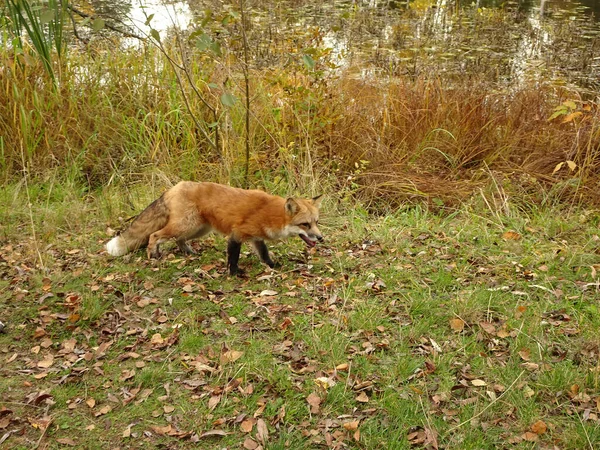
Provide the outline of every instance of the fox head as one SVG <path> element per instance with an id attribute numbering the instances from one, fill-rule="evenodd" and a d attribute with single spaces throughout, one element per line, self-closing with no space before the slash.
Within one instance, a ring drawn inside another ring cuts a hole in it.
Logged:
<path id="1" fill-rule="evenodd" d="M 286 226 L 287 235 L 297 235 L 304 240 L 308 247 L 314 247 L 317 241 L 322 241 L 323 237 L 318 227 L 319 215 L 319 209 L 323 195 L 310 199 L 287 198 L 285 205 L 285 210 L 291 222 Z"/>

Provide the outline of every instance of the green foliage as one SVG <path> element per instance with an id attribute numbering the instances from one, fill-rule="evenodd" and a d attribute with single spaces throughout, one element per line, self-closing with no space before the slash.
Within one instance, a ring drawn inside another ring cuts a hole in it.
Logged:
<path id="1" fill-rule="evenodd" d="M 42 63 L 46 71 L 55 82 L 56 74 L 52 53 L 56 51 L 58 58 L 62 58 L 66 50 L 64 30 L 65 24 L 67 3 L 59 0 L 7 0 L 6 4 L 9 16 L 8 29 L 13 39 L 13 44 L 16 50 L 20 53 L 26 52 L 29 45 L 25 45 L 24 36 L 28 37 L 28 42 L 33 46 L 35 53 Z"/>

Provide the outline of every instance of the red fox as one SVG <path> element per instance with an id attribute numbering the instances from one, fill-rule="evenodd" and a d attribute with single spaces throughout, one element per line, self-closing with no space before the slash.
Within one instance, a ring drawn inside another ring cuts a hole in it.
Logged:
<path id="1" fill-rule="evenodd" d="M 242 242 L 250 241 L 262 262 L 273 268 L 274 264 L 270 257 L 265 240 L 285 239 L 292 236 L 298 236 L 303 239 L 308 247 L 314 247 L 317 241 L 322 241 L 323 237 L 318 228 L 319 211 L 322 195 L 311 199 L 290 198 L 286 199 L 257 190 L 245 190 L 214 183 L 182 181 L 168 190 L 139 214 L 127 229 L 106 244 L 106 250 L 110 255 L 119 256 L 147 245 L 148 257 L 160 257 L 159 245 L 173 237 L 183 253 L 194 253 L 186 241 L 203 236 L 213 230 L 229 236 L 227 251 L 227 267 L 231 275 L 237 275 L 240 271 L 238 264 Z"/>

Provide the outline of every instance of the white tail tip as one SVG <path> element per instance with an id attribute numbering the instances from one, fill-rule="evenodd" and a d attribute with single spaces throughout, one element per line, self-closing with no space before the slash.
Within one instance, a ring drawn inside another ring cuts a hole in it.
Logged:
<path id="1" fill-rule="evenodd" d="M 106 251 L 113 256 L 120 256 L 124 255 L 128 252 L 126 244 L 121 236 L 116 236 L 108 242 L 105 246 Z"/>

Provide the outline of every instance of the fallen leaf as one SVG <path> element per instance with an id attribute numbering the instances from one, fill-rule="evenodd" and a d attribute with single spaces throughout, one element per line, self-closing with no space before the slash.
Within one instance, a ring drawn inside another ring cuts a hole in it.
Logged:
<path id="1" fill-rule="evenodd" d="M 208 409 L 211 411 L 217 406 L 221 399 L 221 396 L 219 395 L 214 395 L 210 397 L 208 403 Z"/>
<path id="2" fill-rule="evenodd" d="M 254 423 L 252 420 L 243 420 L 240 426 L 241 430 L 245 433 L 248 433 L 252 431 Z"/>
<path id="3" fill-rule="evenodd" d="M 59 443 L 65 445 L 73 446 L 77 445 L 75 441 L 73 439 L 69 438 L 60 438 L 56 440 Z"/>
<path id="4" fill-rule="evenodd" d="M 258 295 L 261 296 L 274 296 L 278 294 L 278 292 L 273 290 L 264 290 Z"/>
<path id="5" fill-rule="evenodd" d="M 486 332 L 493 335 L 497 332 L 496 331 L 495 327 L 492 323 L 486 322 L 480 322 L 479 324 L 482 329 Z"/>
<path id="6" fill-rule="evenodd" d="M 220 363 L 221 365 L 225 365 L 234 362 L 240 358 L 244 353 L 240 351 L 233 350 L 229 350 L 221 354 L 220 359 Z"/>
<path id="7" fill-rule="evenodd" d="M 52 366 L 54 361 L 54 358 L 52 354 L 48 354 L 42 360 L 37 362 L 37 367 L 42 368 L 48 368 Z"/>
<path id="8" fill-rule="evenodd" d="M 462 332 L 465 326 L 465 322 L 462 319 L 458 318 L 451 318 L 449 321 L 451 329 L 455 332 Z"/>
<path id="9" fill-rule="evenodd" d="M 472 385 L 477 387 L 486 386 L 487 384 L 486 382 L 480 379 L 475 379 L 470 381 Z"/>
<path id="10" fill-rule="evenodd" d="M 269 432 L 266 423 L 263 419 L 258 419 L 257 422 L 256 426 L 257 428 L 257 432 L 256 436 L 260 442 L 264 445 L 268 439 Z"/>
<path id="11" fill-rule="evenodd" d="M 132 370 L 123 370 L 120 378 L 120 381 L 125 381 L 130 379 L 134 377 L 136 373 L 135 369 L 130 369 Z"/>
<path id="12" fill-rule="evenodd" d="M 369 398 L 364 391 L 357 396 L 355 400 L 362 403 L 366 403 L 369 402 Z"/>
<path id="13" fill-rule="evenodd" d="M 313 414 L 319 414 L 320 412 L 320 407 L 321 399 L 317 394 L 313 392 L 313 393 L 309 394 L 307 398 L 307 401 L 311 408 L 310 407 L 310 412 Z"/>
<path id="14" fill-rule="evenodd" d="M 86 400 L 86 404 L 87 404 L 89 408 L 93 408 L 95 406 L 95 402 L 96 403 L 94 398 L 89 398 Z"/>
<path id="15" fill-rule="evenodd" d="M 100 417 L 98 416 L 104 415 L 108 413 L 112 410 L 112 407 L 109 405 L 105 405 L 97 411 L 94 415 L 96 417 Z"/>
<path id="16" fill-rule="evenodd" d="M 512 231 L 508 231 L 504 233 L 503 232 L 502 238 L 505 240 L 519 240 L 521 239 L 521 235 L 519 233 Z"/>
<path id="17" fill-rule="evenodd" d="M 162 337 L 160 333 L 155 333 L 151 338 L 150 343 L 154 345 L 156 345 L 164 343 L 164 339 Z"/>
<path id="18" fill-rule="evenodd" d="M 536 421 L 531 427 L 531 431 L 538 435 L 544 434 L 547 430 L 547 426 L 544 421 L 540 420 Z"/>
<path id="19" fill-rule="evenodd" d="M 518 352 L 518 353 L 520 356 L 524 361 L 528 361 L 531 359 L 530 350 L 528 349 L 523 349 Z"/>
<path id="20" fill-rule="evenodd" d="M 172 413 L 175 409 L 175 407 L 171 405 L 164 405 L 163 407 L 163 411 L 167 414 Z"/>
<path id="21" fill-rule="evenodd" d="M 199 437 L 202 438 L 217 436 L 221 437 L 223 436 L 227 436 L 229 433 L 222 430 L 211 430 L 201 434 Z"/>
<path id="22" fill-rule="evenodd" d="M 249 437 L 244 440 L 243 447 L 247 450 L 256 450 L 259 446 L 259 444 L 255 441 Z"/>
<path id="23" fill-rule="evenodd" d="M 357 430 L 360 422 L 359 420 L 355 420 L 357 421 L 353 421 L 345 422 L 343 425 L 344 429 L 348 430 L 349 431 L 353 431 Z"/>
<path id="24" fill-rule="evenodd" d="M 528 431 L 523 434 L 522 437 L 525 441 L 531 442 L 535 442 L 539 440 L 538 434 Z"/>

